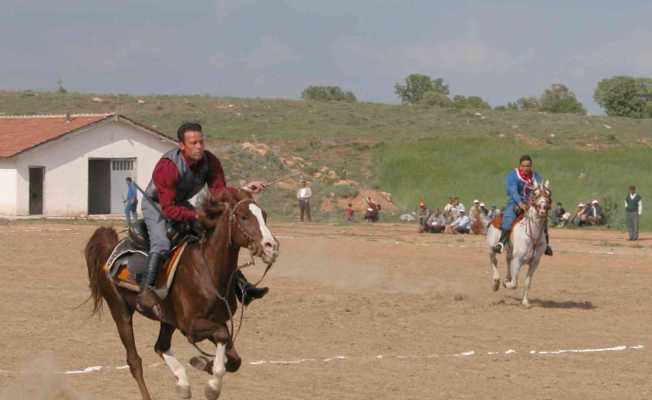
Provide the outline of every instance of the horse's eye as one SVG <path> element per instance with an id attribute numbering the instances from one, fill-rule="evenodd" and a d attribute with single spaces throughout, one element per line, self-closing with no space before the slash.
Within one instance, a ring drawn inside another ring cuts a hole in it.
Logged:
<path id="1" fill-rule="evenodd" d="M 243 222 L 247 221 L 248 218 L 247 215 L 241 215 L 240 218 L 241 221 Z"/>

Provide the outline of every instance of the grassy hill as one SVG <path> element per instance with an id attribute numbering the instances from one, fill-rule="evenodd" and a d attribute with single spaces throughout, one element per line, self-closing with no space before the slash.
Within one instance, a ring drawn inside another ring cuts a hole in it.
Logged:
<path id="1" fill-rule="evenodd" d="M 502 204 L 504 198 L 502 186 L 503 174 L 514 165 L 521 153 L 528 152 L 534 156 L 537 169 L 552 181 L 555 199 L 563 202 L 569 209 L 575 202 L 599 198 L 613 211 L 612 222 L 619 227 L 622 223 L 622 201 L 629 183 L 637 184 L 643 196 L 652 191 L 651 165 L 652 121 L 596 116 L 556 115 L 532 112 L 460 110 L 366 103 L 321 103 L 287 100 L 263 99 L 219 98 L 206 96 L 142 96 L 24 92 L 0 92 L 0 114 L 21 114 L 79 112 L 118 112 L 153 126 L 172 136 L 182 120 L 197 120 L 203 124 L 210 141 L 209 146 L 223 158 L 229 178 L 236 181 L 256 177 L 269 179 L 300 170 L 314 182 L 314 189 L 318 219 L 334 221 L 341 220 L 341 212 L 334 206 L 338 198 L 354 195 L 364 188 L 374 188 L 392 193 L 394 202 L 403 210 L 412 209 L 421 197 L 433 205 L 442 205 L 449 195 L 458 194 L 467 204 L 476 197 L 490 203 Z M 296 213 L 293 195 L 296 178 L 287 180 L 264 195 L 262 201 L 272 212 L 285 217 L 293 217 Z M 244 142 L 267 145 L 268 152 L 249 151 L 236 144 Z M 652 230 L 652 213 L 645 213 L 641 226 Z"/>

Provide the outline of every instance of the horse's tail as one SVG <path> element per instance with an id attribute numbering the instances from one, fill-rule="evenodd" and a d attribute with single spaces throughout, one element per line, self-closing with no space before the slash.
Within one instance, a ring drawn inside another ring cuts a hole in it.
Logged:
<path id="1" fill-rule="evenodd" d="M 103 278 L 102 269 L 112 251 L 118 242 L 118 236 L 116 231 L 110 227 L 99 227 L 93 234 L 87 243 L 84 252 L 88 270 L 89 287 L 91 292 L 89 299 L 93 299 L 93 309 L 92 314 L 94 315 L 101 311 L 102 305 L 101 282 Z"/>

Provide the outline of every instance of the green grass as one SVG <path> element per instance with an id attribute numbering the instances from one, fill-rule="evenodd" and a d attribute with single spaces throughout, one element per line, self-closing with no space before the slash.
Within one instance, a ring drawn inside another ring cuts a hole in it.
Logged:
<path id="1" fill-rule="evenodd" d="M 478 198 L 488 204 L 505 205 L 504 175 L 516 165 L 520 155 L 527 153 L 533 155 L 535 168 L 546 179 L 550 179 L 554 201 L 561 201 L 571 213 L 577 203 L 598 199 L 609 212 L 609 224 L 620 229 L 624 224 L 623 202 L 629 185 L 634 183 L 641 188 L 652 188 L 652 176 L 647 172 L 652 164 L 652 155 L 648 149 L 632 147 L 615 147 L 593 152 L 555 146 L 534 146 L 509 138 L 452 138 L 425 139 L 412 143 L 385 145 L 377 150 L 376 161 L 379 168 L 379 185 L 393 193 L 393 197 L 399 206 L 405 209 L 414 209 L 419 200 L 423 199 L 432 207 L 443 207 L 449 195 L 458 195 L 468 207 L 474 198 Z M 641 222 L 642 229 L 652 229 L 652 213 L 644 213 Z"/>
<path id="2" fill-rule="evenodd" d="M 534 155 L 536 168 L 552 181 L 555 200 L 561 200 L 569 211 L 577 202 L 598 198 L 610 206 L 612 225 L 619 227 L 623 224 L 622 201 L 629 183 L 637 184 L 643 196 L 652 191 L 650 147 L 652 143 L 652 119 L 639 119 L 489 110 L 476 111 L 369 103 L 327 103 L 274 99 L 221 98 L 206 96 L 141 96 L 19 91 L 0 91 L 0 114 L 29 114 L 77 112 L 119 112 L 173 136 L 179 124 L 186 119 L 200 121 L 210 139 L 209 147 L 223 157 L 226 172 L 231 183 L 254 178 L 271 179 L 286 174 L 289 170 L 279 162 L 279 156 L 289 154 L 301 156 L 313 164 L 303 170 L 308 176 L 325 166 L 337 172 L 338 176 L 360 182 L 362 186 L 391 192 L 399 207 L 410 211 L 422 196 L 430 204 L 441 206 L 449 195 L 458 194 L 467 204 L 477 196 L 487 203 L 504 204 L 503 177 L 523 152 Z M 297 211 L 293 192 L 274 189 L 262 196 L 261 201 L 270 211 L 284 218 L 292 218 Z M 224 143 L 256 140 L 280 148 L 266 157 L 253 156 L 244 152 L 225 150 Z M 316 182 L 313 209 L 316 219 L 334 221 L 340 216 L 318 211 L 320 200 L 331 193 L 351 190 L 335 188 L 326 182 Z M 642 228 L 652 229 L 652 213 L 643 213 Z M 103 99 L 102 104 L 91 100 L 96 96 Z"/>

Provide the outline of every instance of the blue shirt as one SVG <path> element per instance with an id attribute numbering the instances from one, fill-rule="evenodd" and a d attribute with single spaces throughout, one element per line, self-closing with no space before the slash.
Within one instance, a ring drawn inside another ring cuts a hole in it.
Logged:
<path id="1" fill-rule="evenodd" d="M 133 182 L 128 182 L 127 186 L 128 186 L 127 200 L 132 201 L 130 200 L 135 200 L 137 196 L 137 191 L 135 186 Z"/>
<path id="2" fill-rule="evenodd" d="M 508 202 L 517 204 L 520 203 L 527 203 L 527 198 L 529 194 L 534 188 L 518 176 L 517 169 L 515 169 L 509 172 L 505 179 L 505 183 L 506 193 L 508 197 Z M 542 184 L 541 176 L 535 171 L 533 174 L 533 179 L 532 183 Z"/>

